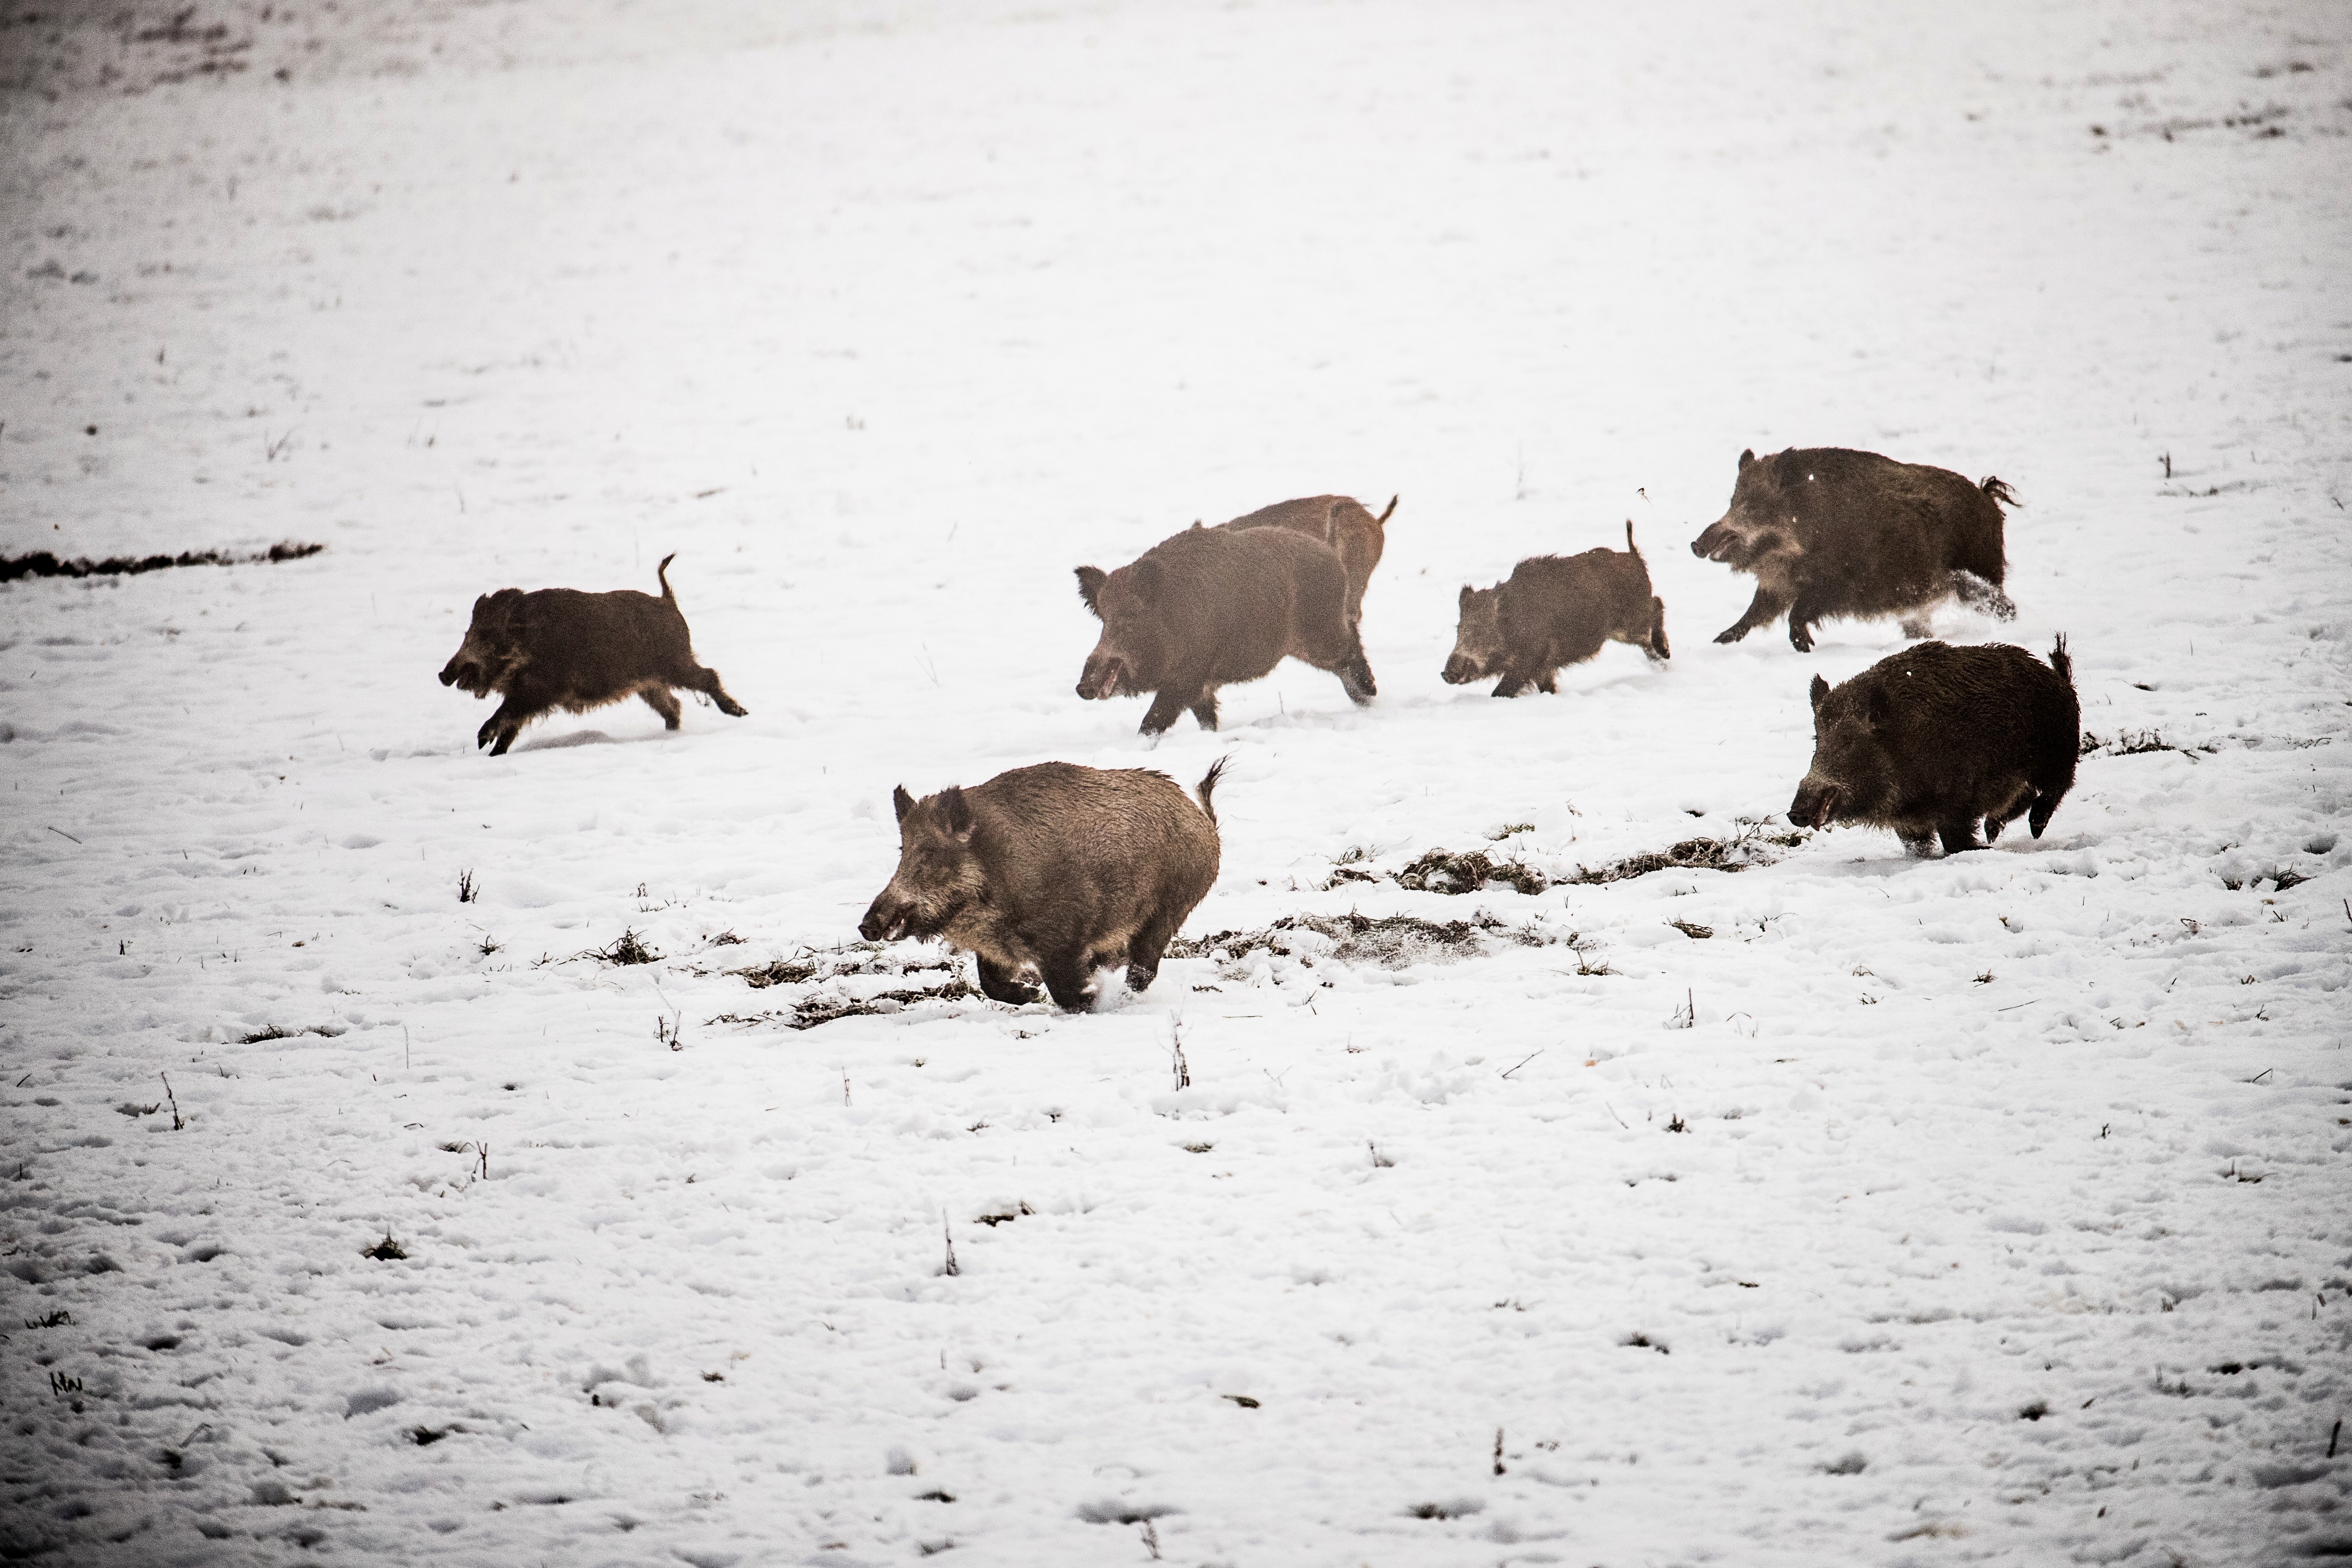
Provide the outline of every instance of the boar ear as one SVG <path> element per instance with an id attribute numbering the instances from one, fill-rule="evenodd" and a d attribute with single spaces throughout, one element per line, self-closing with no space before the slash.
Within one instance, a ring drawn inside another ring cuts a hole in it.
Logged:
<path id="1" fill-rule="evenodd" d="M 1075 568 L 1075 574 L 1078 582 L 1080 596 L 1089 610 L 1099 617 L 1101 614 L 1098 602 L 1099 592 L 1108 576 L 1099 569 L 1089 565 Z"/>
<path id="2" fill-rule="evenodd" d="M 959 840 L 968 842 L 972 833 L 974 824 L 968 802 L 960 786 L 950 786 L 940 797 L 946 821 L 950 830 Z"/>
<path id="3" fill-rule="evenodd" d="M 897 820 L 902 824 L 914 807 L 916 802 L 901 784 L 895 787 L 892 799 Z"/>
<path id="4" fill-rule="evenodd" d="M 1157 598 L 1161 578 L 1159 562 L 1148 559 L 1137 562 L 1130 569 L 1130 586 L 1138 597 L 1149 604 Z"/>
<path id="5" fill-rule="evenodd" d="M 1471 585 L 1465 584 L 1460 591 L 1458 598 L 1458 607 L 1460 611 L 1466 612 L 1474 600 L 1475 591 Z"/>
<path id="6" fill-rule="evenodd" d="M 1817 713 L 1822 702 L 1830 691 L 1830 687 L 1822 678 L 1816 674 L 1811 680 L 1810 690 L 1811 704 L 1813 710 Z"/>
<path id="7" fill-rule="evenodd" d="M 1738 468 L 1744 470 L 1754 463 L 1756 459 L 1753 449 L 1744 449 L 1738 460 Z"/>

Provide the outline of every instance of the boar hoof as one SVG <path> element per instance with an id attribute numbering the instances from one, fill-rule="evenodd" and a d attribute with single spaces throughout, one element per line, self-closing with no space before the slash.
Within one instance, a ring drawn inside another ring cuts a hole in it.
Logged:
<path id="1" fill-rule="evenodd" d="M 1794 648 L 1801 653 L 1812 651 L 1814 644 L 1808 628 L 1801 625 L 1792 623 L 1789 629 L 1790 641 Z"/>
<path id="2" fill-rule="evenodd" d="M 983 958 L 978 958 L 977 963 L 981 990 L 991 1000 L 1015 1005 L 1024 1005 L 1036 1000 L 1037 993 L 1034 987 L 1018 979 L 1016 971 L 1001 967 Z"/>
<path id="3" fill-rule="evenodd" d="M 1734 644 L 1743 639 L 1748 629 L 1742 626 L 1736 625 L 1717 635 L 1713 640 L 1717 645 Z"/>

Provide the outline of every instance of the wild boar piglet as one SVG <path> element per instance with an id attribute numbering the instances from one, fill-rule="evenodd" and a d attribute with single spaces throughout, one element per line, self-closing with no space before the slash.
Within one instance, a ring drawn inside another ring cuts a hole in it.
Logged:
<path id="1" fill-rule="evenodd" d="M 1892 656 L 1834 689 L 1816 675 L 1811 688 L 1816 742 L 1811 763 L 1788 810 L 1792 823 L 1811 828 L 1849 822 L 1892 828 L 1914 855 L 1925 855 L 1937 837 L 1948 854 L 1980 847 L 1974 830 L 1981 818 L 1986 843 L 1997 839 L 2004 825 L 2023 814 L 2037 839 L 2074 782 L 2079 748 L 2079 709 L 2065 638 L 2056 637 L 2047 666 L 2022 649 L 2003 644 L 1957 647 L 1931 640 Z"/>
<path id="2" fill-rule="evenodd" d="M 491 743 L 491 755 L 504 754 L 524 725 L 558 708 L 580 713 L 636 695 L 662 717 L 668 731 L 681 726 L 677 689 L 702 692 L 729 716 L 745 716 L 747 711 L 726 692 L 716 671 L 696 663 L 688 626 L 665 574 L 675 554 L 664 558 L 656 573 L 663 591 L 659 598 L 632 589 L 593 594 L 570 589 L 502 590 L 478 597 L 467 633 L 460 647 L 439 674 L 439 680 L 480 699 L 497 691 L 505 700 L 478 731 L 478 747 Z"/>
<path id="3" fill-rule="evenodd" d="M 2015 609 L 2000 589 L 2006 571 L 2003 504 L 2021 504 L 2006 483 L 1991 477 L 1974 484 L 1949 469 L 1898 462 L 1877 454 L 1840 448 L 1790 449 L 1762 458 L 1743 451 L 1729 509 L 1692 542 L 1692 553 L 1756 576 L 1759 584 L 1746 614 L 1714 640 L 1733 643 L 1787 612 L 1789 638 L 1797 651 L 1811 651 L 1812 625 L 1832 616 L 1866 617 L 1899 615 L 1906 636 L 1926 637 L 1935 607 L 1955 598 L 2006 621 Z"/>
<path id="4" fill-rule="evenodd" d="M 1500 677 L 1492 695 L 1516 698 L 1531 685 L 1547 693 L 1557 691 L 1556 672 L 1560 667 L 1591 658 L 1611 640 L 1631 644 L 1658 663 L 1670 658 L 1662 599 L 1655 596 L 1629 519 L 1624 552 L 1599 547 L 1574 556 L 1542 556 L 1521 561 L 1507 582 L 1484 590 L 1465 586 L 1459 595 L 1456 645 L 1441 675 L 1448 684 L 1463 684 L 1494 675 Z"/>
<path id="5" fill-rule="evenodd" d="M 1035 1000 L 1035 979 L 1064 1010 L 1084 1011 L 1094 999 L 1093 974 L 1100 967 L 1124 965 L 1129 987 L 1145 991 L 1156 976 L 1165 948 L 1216 879 L 1222 852 L 1212 797 L 1225 763 L 1220 760 L 1196 786 L 1198 805 L 1164 773 L 1149 770 L 1100 770 L 1056 762 L 1011 770 L 971 789 L 953 786 L 917 801 L 900 785 L 892 796 L 902 838 L 898 868 L 858 927 L 866 941 L 937 938 L 976 957 L 981 989 L 993 1000 L 1015 1004 Z"/>
<path id="6" fill-rule="evenodd" d="M 1209 731 L 1218 727 L 1218 687 L 1263 678 L 1286 655 L 1338 675 L 1352 701 L 1369 704 L 1377 689 L 1357 630 L 1347 616 L 1347 576 L 1340 559 L 1328 545 L 1286 528 L 1208 529 L 1196 526 L 1161 542 L 1129 565 L 1106 573 L 1091 565 L 1076 568 L 1081 597 L 1103 625 L 1097 647 L 1087 658 L 1076 690 L 1086 700 L 1153 693 L 1140 732 L 1161 733 L 1187 709 Z"/>

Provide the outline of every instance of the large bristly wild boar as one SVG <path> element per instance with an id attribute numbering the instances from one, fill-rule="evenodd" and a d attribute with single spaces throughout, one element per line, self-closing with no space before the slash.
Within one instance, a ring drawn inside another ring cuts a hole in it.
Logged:
<path id="1" fill-rule="evenodd" d="M 869 941 L 937 937 L 976 956 L 981 989 L 992 1000 L 1018 1004 L 1034 1000 L 1034 973 L 1060 1008 L 1081 1012 L 1093 999 L 1092 976 L 1098 968 L 1124 964 L 1129 987 L 1140 992 L 1152 984 L 1167 944 L 1216 879 L 1221 847 L 1212 798 L 1225 763 L 1219 761 L 1197 785 L 1198 806 L 1164 773 L 1148 770 L 1101 770 L 1056 762 L 1011 770 L 971 789 L 953 787 L 917 801 L 901 785 L 892 796 L 901 832 L 901 856 L 893 879 L 870 907 L 858 930 Z"/>
<path id="2" fill-rule="evenodd" d="M 1353 702 L 1366 704 L 1377 691 L 1356 627 L 1347 618 L 1347 581 L 1340 559 L 1331 549 L 1301 533 L 1282 528 L 1209 529 L 1195 527 L 1161 542 L 1129 565 L 1107 574 L 1090 565 L 1076 568 L 1081 596 L 1104 626 L 1076 689 L 1087 700 L 1149 692 L 1157 694 L 1139 728 L 1145 735 L 1164 731 L 1189 708 L 1203 729 L 1216 729 L 1218 687 L 1264 678 L 1286 655 L 1337 674 Z"/>
<path id="3" fill-rule="evenodd" d="M 1839 448 L 1791 449 L 1760 459 L 1744 450 L 1727 513 L 1693 541 L 1693 553 L 1757 576 L 1758 587 L 1747 613 L 1714 640 L 1733 643 L 1786 611 L 1790 640 L 1800 652 L 1811 649 L 1811 626 L 1832 616 L 1864 617 L 1901 615 L 1906 636 L 1925 637 L 1934 606 L 1954 597 L 2007 621 L 2015 609 L 2000 589 L 2005 576 L 2003 504 L 2021 505 L 2006 483 L 1991 477 L 1975 484 L 1949 469 L 1901 463 L 1876 454 Z"/>
<path id="4" fill-rule="evenodd" d="M 704 692 L 726 715 L 745 716 L 747 711 L 724 690 L 718 673 L 695 662 L 688 626 L 665 575 L 673 555 L 665 557 L 656 572 L 663 591 L 659 598 L 635 590 L 593 593 L 566 589 L 523 590 L 509 588 L 478 597 L 465 641 L 440 673 L 439 680 L 480 699 L 498 691 L 505 700 L 478 732 L 478 748 L 495 740 L 491 755 L 504 754 L 524 725 L 558 708 L 579 713 L 636 695 L 663 718 L 667 729 L 679 729 L 681 710 L 673 689 Z"/>
<path id="5" fill-rule="evenodd" d="M 1461 589 L 1456 645 L 1441 675 L 1448 684 L 1462 684 L 1499 674 L 1495 697 L 1517 697 L 1531 684 L 1546 693 L 1556 691 L 1556 669 L 1594 657 L 1610 639 L 1638 646 L 1654 662 L 1670 658 L 1662 599 L 1655 596 L 1629 519 L 1626 552 L 1598 548 L 1570 557 L 1545 556 L 1521 561 L 1507 581 L 1489 590 Z"/>
<path id="6" fill-rule="evenodd" d="M 1986 842 L 1996 840 L 2004 824 L 2024 814 L 2037 839 L 2074 782 L 2078 753 L 2079 708 L 2064 637 L 2059 637 L 2046 666 L 2021 648 L 2002 645 L 1956 647 L 1930 640 L 1890 657 L 1832 689 L 1817 675 L 1810 688 L 1816 731 L 1813 760 L 1789 808 L 1791 822 L 1814 828 L 1847 822 L 1893 828 L 1914 855 L 1924 855 L 1937 837 L 1947 854 L 1979 847 L 1974 826 L 1982 818 Z"/>
<path id="7" fill-rule="evenodd" d="M 1348 613 L 1350 625 L 1360 625 L 1362 600 L 1371 574 L 1384 553 L 1385 524 L 1395 511 L 1399 499 L 1393 495 L 1386 509 L 1376 517 L 1351 497 L 1327 495 L 1283 501 L 1218 525 L 1230 531 L 1280 526 L 1321 541 L 1339 554 L 1346 572 L 1348 585 Z"/>

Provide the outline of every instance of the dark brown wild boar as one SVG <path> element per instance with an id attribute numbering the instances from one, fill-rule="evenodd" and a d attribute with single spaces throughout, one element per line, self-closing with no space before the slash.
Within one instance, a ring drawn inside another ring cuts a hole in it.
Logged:
<path id="1" fill-rule="evenodd" d="M 1833 689 L 1817 675 L 1811 687 L 1816 741 L 1813 760 L 1789 808 L 1791 822 L 1814 828 L 1847 822 L 1893 828 L 1911 853 L 1923 856 L 1937 837 L 1948 854 L 1979 847 L 1975 826 L 1981 818 L 1987 843 L 1996 839 L 2005 824 L 2024 814 L 2037 839 L 2074 782 L 2078 753 L 2079 710 L 2065 639 L 2059 637 L 2045 665 L 2022 649 L 2003 644 L 1957 647 L 1930 640 L 1886 658 Z"/>
<path id="2" fill-rule="evenodd" d="M 522 590 L 509 588 L 478 597 L 465 641 L 438 676 L 441 682 L 482 698 L 498 691 L 505 700 L 478 731 L 478 748 L 495 740 L 491 755 L 505 753 L 523 726 L 556 708 L 583 712 L 636 695 L 662 717 L 667 730 L 678 729 L 681 710 L 673 689 L 705 693 L 726 715 L 745 717 L 746 711 L 723 689 L 718 673 L 695 662 L 688 628 L 665 575 L 674 554 L 664 558 L 656 572 L 663 592 L 659 599 L 631 589 L 593 594 L 571 589 Z"/>
<path id="3" fill-rule="evenodd" d="M 2015 609 L 2000 589 L 2005 576 L 2003 504 L 2021 504 L 2005 482 L 1990 477 L 1975 485 L 1951 470 L 1895 461 L 1876 454 L 1839 448 L 1791 449 L 1761 459 L 1744 450 L 1728 510 L 1692 542 L 1693 553 L 1756 576 L 1759 584 L 1747 613 L 1714 640 L 1730 644 L 1786 611 L 1790 640 L 1800 652 L 1811 649 L 1811 626 L 1826 618 L 1902 616 L 1906 636 L 1926 637 L 1934 607 L 1953 597 L 2007 621 Z"/>
<path id="4" fill-rule="evenodd" d="M 902 836 L 898 870 L 858 927 L 866 941 L 937 938 L 976 957 L 981 988 L 991 999 L 1017 1004 L 1034 1000 L 1034 973 L 1060 1008 L 1081 1012 L 1094 998 L 1092 976 L 1098 968 L 1124 964 L 1129 987 L 1140 992 L 1152 984 L 1167 944 L 1216 879 L 1221 850 L 1212 796 L 1225 764 L 1220 760 L 1197 785 L 1198 807 L 1166 774 L 1148 770 L 1101 770 L 1056 762 L 1008 771 L 972 789 L 953 787 L 917 801 L 901 785 L 892 796 Z"/>
<path id="5" fill-rule="evenodd" d="M 1366 704 L 1377 690 L 1357 632 L 1347 617 L 1347 579 L 1339 558 L 1330 548 L 1287 528 L 1205 529 L 1197 526 L 1161 542 L 1134 562 L 1108 574 L 1089 565 L 1076 569 L 1081 597 L 1104 625 L 1097 645 L 1086 661 L 1076 693 L 1087 700 L 1149 692 L 1157 694 L 1139 728 L 1145 735 L 1162 732 L 1188 708 L 1203 729 L 1216 729 L 1218 687 L 1264 678 L 1286 655 L 1337 674 L 1353 702 Z"/>
<path id="6" fill-rule="evenodd" d="M 1348 581 L 1348 613 L 1350 626 L 1360 625 L 1362 600 L 1371 574 L 1384 553 L 1386 523 L 1397 509 L 1398 498 L 1394 496 L 1378 517 L 1349 497 L 1328 495 L 1283 501 L 1218 525 L 1230 531 L 1279 526 L 1320 541 L 1340 556 Z"/>
<path id="7" fill-rule="evenodd" d="M 1662 600 L 1655 596 L 1629 519 L 1626 552 L 1598 548 L 1570 557 L 1543 556 L 1519 562 L 1510 578 L 1492 590 L 1461 589 L 1456 645 L 1441 675 L 1449 685 L 1500 675 L 1495 697 L 1516 697 L 1532 682 L 1542 692 L 1555 692 L 1557 668 L 1591 658 L 1611 639 L 1638 647 L 1654 662 L 1670 658 Z"/>

